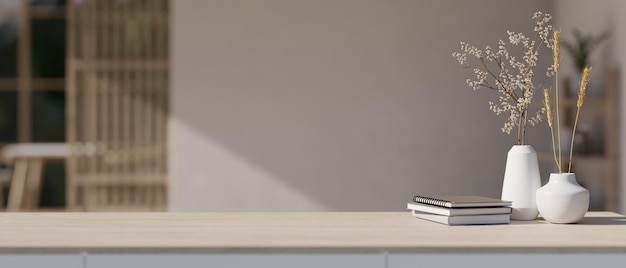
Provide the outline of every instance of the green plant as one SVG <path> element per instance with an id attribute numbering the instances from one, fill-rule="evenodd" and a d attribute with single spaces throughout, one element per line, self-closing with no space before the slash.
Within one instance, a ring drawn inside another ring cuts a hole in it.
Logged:
<path id="1" fill-rule="evenodd" d="M 608 31 L 598 35 L 589 34 L 584 36 L 578 29 L 573 30 L 574 38 L 574 42 L 569 42 L 566 40 L 562 40 L 564 48 L 567 50 L 572 59 L 577 72 L 581 74 L 585 67 L 590 65 L 589 60 L 591 54 L 596 47 L 609 37 Z"/>

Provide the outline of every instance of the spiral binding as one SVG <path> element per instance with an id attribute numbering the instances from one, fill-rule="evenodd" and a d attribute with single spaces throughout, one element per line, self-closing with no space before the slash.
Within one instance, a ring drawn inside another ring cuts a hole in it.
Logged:
<path id="1" fill-rule="evenodd" d="M 445 200 L 428 197 L 422 196 L 415 196 L 414 198 L 414 202 L 428 204 L 443 207 L 451 207 L 451 203 L 450 202 Z"/>

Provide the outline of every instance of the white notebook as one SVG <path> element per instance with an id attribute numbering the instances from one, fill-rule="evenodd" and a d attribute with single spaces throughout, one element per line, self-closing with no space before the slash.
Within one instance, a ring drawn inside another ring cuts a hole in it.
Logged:
<path id="1" fill-rule="evenodd" d="M 510 221 L 510 214 L 477 215 L 452 216 L 436 215 L 437 214 L 422 213 L 417 211 L 413 211 L 413 216 L 422 219 L 439 223 L 450 225 L 469 225 L 492 224 L 508 224 Z"/>
<path id="2" fill-rule="evenodd" d="M 448 208 L 425 204 L 409 202 L 407 205 L 407 209 L 412 210 L 434 214 L 449 216 L 470 215 L 500 214 L 511 214 L 511 207 L 495 207 L 473 208 Z"/>

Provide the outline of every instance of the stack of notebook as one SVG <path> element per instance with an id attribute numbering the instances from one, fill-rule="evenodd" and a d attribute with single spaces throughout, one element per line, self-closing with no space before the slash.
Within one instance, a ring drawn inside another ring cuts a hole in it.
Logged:
<path id="1" fill-rule="evenodd" d="M 476 196 L 441 196 L 435 197 L 415 196 L 413 202 L 407 203 L 407 209 L 411 210 L 413 215 L 418 218 L 440 223 L 451 225 L 497 224 L 504 224 L 509 223 L 511 211 L 510 207 L 512 202 L 498 199 Z"/>

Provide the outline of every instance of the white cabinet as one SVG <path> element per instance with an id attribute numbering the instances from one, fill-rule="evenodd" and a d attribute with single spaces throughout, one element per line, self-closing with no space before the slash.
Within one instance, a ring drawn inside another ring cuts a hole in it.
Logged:
<path id="1" fill-rule="evenodd" d="M 390 254 L 388 258 L 388 268 L 405 268 L 426 267 L 457 268 L 461 267 L 466 268 L 472 268 L 476 267 L 485 268 L 499 267 L 514 268 L 543 267 L 551 267 L 584 268 L 597 267 L 599 263 L 604 267 L 623 267 L 626 263 L 626 254 L 593 254 L 589 253 L 575 254 L 553 253 L 537 253 L 523 254 L 519 253 L 515 254 L 511 253 L 457 253 L 453 254 L 437 253 L 430 253 L 428 254 Z"/>
<path id="2" fill-rule="evenodd" d="M 80 254 L 0 254 L 0 267 L 13 268 L 83 268 L 83 256 Z"/>
<path id="3" fill-rule="evenodd" d="M 155 254 L 87 254 L 86 268 L 135 268 L 140 267 L 163 268 L 197 268 L 212 267 L 263 268 L 267 267 L 278 268 L 284 267 L 313 268 L 331 268 L 335 267 L 340 268 L 350 267 L 369 268 L 385 268 L 385 254 L 379 254 L 272 254 L 270 253 L 264 254 Z"/>

